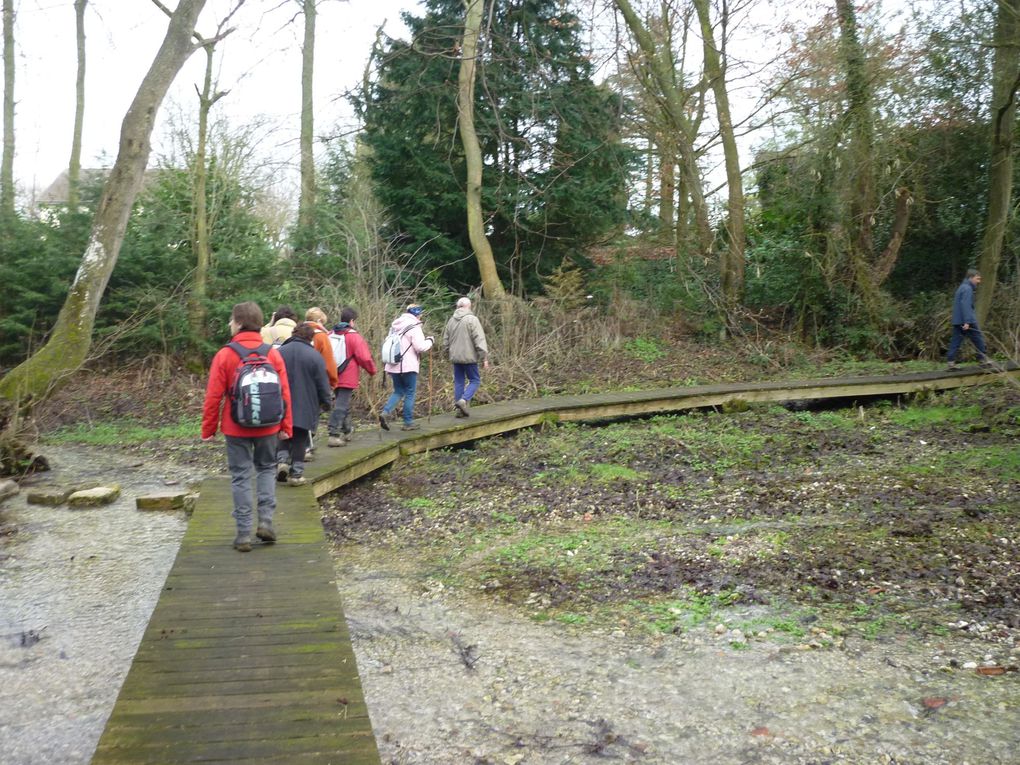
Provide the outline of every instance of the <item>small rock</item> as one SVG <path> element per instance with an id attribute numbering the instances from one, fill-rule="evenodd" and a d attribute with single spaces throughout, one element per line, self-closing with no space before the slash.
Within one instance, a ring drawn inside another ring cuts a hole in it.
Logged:
<path id="1" fill-rule="evenodd" d="M 20 491 L 20 486 L 15 481 L 8 479 L 0 480 L 0 501 L 12 496 L 17 495 Z"/>
<path id="2" fill-rule="evenodd" d="M 724 634 L 728 631 L 727 627 L 723 624 L 717 624 L 715 628 L 715 634 L 720 635 Z"/>
<path id="3" fill-rule="evenodd" d="M 167 511 L 186 510 L 189 498 L 193 496 L 185 492 L 165 492 L 136 497 L 136 508 L 140 510 Z M 191 501 L 193 506 L 194 501 L 193 498 Z"/>
<path id="4" fill-rule="evenodd" d="M 978 665 L 977 666 L 977 662 L 969 661 L 970 662 L 965 662 L 962 666 L 963 669 L 976 669 Z"/>
<path id="5" fill-rule="evenodd" d="M 112 503 L 120 497 L 121 489 L 117 483 L 109 486 L 102 486 L 97 488 L 78 491 L 71 494 L 68 498 L 68 504 L 72 507 L 93 507 Z"/>
<path id="6" fill-rule="evenodd" d="M 64 504 L 73 490 L 69 488 L 54 487 L 48 488 L 33 489 L 26 494 L 26 501 L 30 504 L 49 506 L 58 506 Z"/>

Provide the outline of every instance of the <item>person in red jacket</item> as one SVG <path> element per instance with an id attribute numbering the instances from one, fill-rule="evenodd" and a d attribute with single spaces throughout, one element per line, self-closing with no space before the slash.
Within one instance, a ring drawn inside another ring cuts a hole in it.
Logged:
<path id="1" fill-rule="evenodd" d="M 336 325 L 330 337 L 334 339 L 342 338 L 346 352 L 347 363 L 342 371 L 338 370 L 337 382 L 334 387 L 334 402 L 328 425 L 328 446 L 333 447 L 345 446 L 350 440 L 354 430 L 350 412 L 350 403 L 354 390 L 358 388 L 360 383 L 360 370 L 364 369 L 370 376 L 376 374 L 377 368 L 366 341 L 357 331 L 354 325 L 358 315 L 354 308 L 345 307 L 340 314 L 340 323 Z"/>
<path id="2" fill-rule="evenodd" d="M 276 439 L 289 439 L 293 433 L 290 393 L 284 361 L 276 349 L 270 348 L 267 357 L 279 376 L 284 404 L 284 418 L 279 424 L 262 427 L 244 427 L 235 421 L 230 404 L 230 395 L 241 359 L 232 348 L 223 347 L 215 355 L 211 365 L 204 404 L 201 436 L 203 441 L 212 441 L 219 427 L 225 436 L 237 533 L 234 542 L 235 549 L 244 553 L 252 550 L 252 478 L 254 473 L 258 522 L 256 537 L 265 542 L 277 541 L 272 523 L 276 502 Z M 250 301 L 233 306 L 229 324 L 232 341 L 246 348 L 257 348 L 264 344 L 260 332 L 264 316 L 258 305 Z"/>

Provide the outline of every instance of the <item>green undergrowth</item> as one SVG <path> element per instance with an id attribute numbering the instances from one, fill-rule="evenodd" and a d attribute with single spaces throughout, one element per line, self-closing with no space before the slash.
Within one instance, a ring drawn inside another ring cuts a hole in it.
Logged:
<path id="1" fill-rule="evenodd" d="M 110 446 L 133 445 L 172 440 L 197 439 L 201 429 L 201 416 L 191 416 L 172 423 L 157 426 L 129 419 L 98 422 L 93 424 L 81 423 L 58 429 L 46 435 L 44 439 L 45 443 L 54 445 L 67 444 L 79 444 L 91 446 Z"/>
<path id="2" fill-rule="evenodd" d="M 383 480 L 362 482 L 326 504 L 326 527 L 341 540 L 395 548 L 420 560 L 429 577 L 509 605 L 534 620 L 672 633 L 711 628 L 718 623 L 771 639 L 826 645 L 850 633 L 870 640 L 897 633 L 939 634 L 952 619 L 997 621 L 1007 618 L 1020 601 L 1017 531 L 1020 519 L 1020 391 L 1012 385 L 992 385 L 870 406 L 818 411 L 790 411 L 777 405 L 754 405 L 741 412 L 700 412 L 604 424 L 566 424 L 478 442 L 473 447 L 413 457 Z"/>

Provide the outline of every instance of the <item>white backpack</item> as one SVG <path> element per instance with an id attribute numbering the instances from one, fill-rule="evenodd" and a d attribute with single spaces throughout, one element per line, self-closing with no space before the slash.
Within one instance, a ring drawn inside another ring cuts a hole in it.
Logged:
<path id="1" fill-rule="evenodd" d="M 342 373 L 346 368 L 350 360 L 347 353 L 346 333 L 339 333 L 331 332 L 328 337 L 330 342 L 338 375 Z"/>
<path id="2" fill-rule="evenodd" d="M 414 323 L 399 332 L 391 330 L 383 342 L 381 350 L 381 359 L 384 364 L 399 364 L 405 352 L 402 346 L 402 337 L 410 330 L 422 324 Z"/>

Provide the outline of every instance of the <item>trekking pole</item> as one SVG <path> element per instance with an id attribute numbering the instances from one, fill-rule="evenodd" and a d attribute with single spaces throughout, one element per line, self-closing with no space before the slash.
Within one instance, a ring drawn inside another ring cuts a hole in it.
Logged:
<path id="1" fill-rule="evenodd" d="M 428 406 L 428 413 L 427 420 L 430 424 L 433 408 L 432 373 L 433 369 L 433 365 L 431 360 L 433 355 L 432 350 L 434 350 L 434 342 L 433 345 L 433 349 L 430 349 L 427 359 L 428 363 L 428 397 L 429 401 Z"/>

